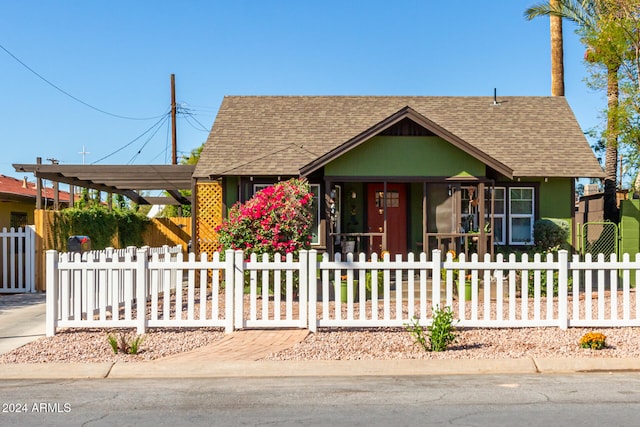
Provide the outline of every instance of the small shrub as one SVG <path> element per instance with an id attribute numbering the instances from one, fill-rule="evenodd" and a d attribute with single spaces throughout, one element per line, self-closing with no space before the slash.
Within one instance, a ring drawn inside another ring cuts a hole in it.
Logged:
<path id="1" fill-rule="evenodd" d="M 431 344 L 431 351 L 445 351 L 449 345 L 456 341 L 456 339 L 453 313 L 450 307 L 446 307 L 441 310 L 437 305 L 434 309 L 433 323 L 427 327 Z"/>
<path id="2" fill-rule="evenodd" d="M 134 355 L 139 353 L 141 345 L 145 337 L 141 336 L 129 337 L 128 333 L 120 332 L 117 336 L 110 333 L 107 337 L 110 346 L 115 354 L 121 353 Z"/>
<path id="3" fill-rule="evenodd" d="M 596 332 L 589 332 L 581 337 L 580 342 L 580 348 L 587 348 L 596 350 L 600 350 L 606 346 L 605 339 L 606 341 L 606 337 L 604 334 Z"/>
<path id="4" fill-rule="evenodd" d="M 406 329 L 414 338 L 416 343 L 427 351 L 445 351 L 450 345 L 456 341 L 455 329 L 453 313 L 450 307 L 446 306 L 443 310 L 436 306 L 434 312 L 433 322 L 426 328 L 427 333 L 425 334 L 424 328 L 420 326 L 418 318 L 414 317 L 410 324 L 405 325 Z"/>
<path id="5" fill-rule="evenodd" d="M 569 225 L 566 221 L 558 219 L 540 219 L 534 223 L 534 228 L 533 232 L 535 245 L 538 250 L 547 251 L 552 251 L 561 248 L 565 245 L 569 235 Z"/>

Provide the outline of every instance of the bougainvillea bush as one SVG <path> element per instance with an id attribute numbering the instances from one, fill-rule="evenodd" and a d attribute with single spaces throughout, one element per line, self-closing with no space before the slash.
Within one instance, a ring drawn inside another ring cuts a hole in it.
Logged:
<path id="1" fill-rule="evenodd" d="M 303 179 L 292 179 L 266 188 L 256 193 L 252 198 L 242 205 L 239 201 L 230 209 L 228 217 L 217 229 L 220 250 L 239 249 L 249 254 L 297 253 L 300 249 L 308 249 L 312 238 L 311 234 L 312 218 L 312 195 L 308 182 Z"/>

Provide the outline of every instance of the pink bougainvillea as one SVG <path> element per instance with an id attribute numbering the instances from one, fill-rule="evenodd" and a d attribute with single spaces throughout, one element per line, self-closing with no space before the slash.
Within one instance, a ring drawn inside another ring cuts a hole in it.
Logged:
<path id="1" fill-rule="evenodd" d="M 303 179 L 292 179 L 285 182 L 281 182 L 257 192 L 254 196 L 244 204 L 236 203 L 230 210 L 227 219 L 216 229 L 221 250 L 232 249 L 240 249 L 246 252 L 259 254 L 266 253 L 296 253 L 301 249 L 309 248 L 311 239 L 312 211 L 312 195 L 308 182 Z"/>

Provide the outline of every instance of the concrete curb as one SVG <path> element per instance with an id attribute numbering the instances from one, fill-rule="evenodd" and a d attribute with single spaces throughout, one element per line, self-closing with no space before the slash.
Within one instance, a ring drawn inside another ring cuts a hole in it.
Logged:
<path id="1" fill-rule="evenodd" d="M 539 358 L 535 358 L 534 362 L 540 372 L 549 374 L 562 373 L 593 372 L 640 371 L 640 358 Z"/>

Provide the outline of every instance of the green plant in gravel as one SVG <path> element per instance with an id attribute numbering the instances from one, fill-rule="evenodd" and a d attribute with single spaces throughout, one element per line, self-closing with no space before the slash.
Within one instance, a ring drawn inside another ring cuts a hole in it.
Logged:
<path id="1" fill-rule="evenodd" d="M 144 336 L 140 336 L 130 337 L 127 333 L 121 332 L 117 334 L 119 335 L 109 334 L 107 337 L 110 345 L 115 355 L 116 354 L 120 353 L 135 355 L 140 351 L 140 346 L 144 340 Z"/>
<path id="2" fill-rule="evenodd" d="M 405 325 L 408 331 L 414 338 L 416 343 L 427 351 L 445 351 L 451 344 L 455 342 L 457 338 L 455 333 L 454 316 L 453 312 L 449 306 L 442 309 L 437 306 L 434 309 L 433 322 L 426 327 L 426 333 L 424 328 L 419 325 L 419 319 L 414 317 L 410 324 Z"/>
<path id="3" fill-rule="evenodd" d="M 454 318 L 453 311 L 448 306 L 441 310 L 437 305 L 434 309 L 433 321 L 431 325 L 427 326 L 431 345 L 431 351 L 445 351 L 448 347 L 448 346 L 456 341 Z"/>

